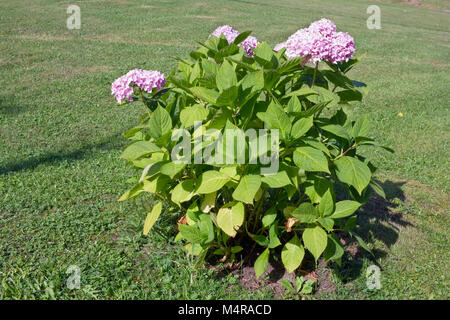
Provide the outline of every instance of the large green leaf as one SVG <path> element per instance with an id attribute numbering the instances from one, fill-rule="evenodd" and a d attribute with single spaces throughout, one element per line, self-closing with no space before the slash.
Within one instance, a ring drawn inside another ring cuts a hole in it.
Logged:
<path id="1" fill-rule="evenodd" d="M 271 225 L 275 220 L 277 218 L 277 214 L 276 207 L 273 207 L 266 211 L 262 219 L 262 221 L 263 227 L 267 227 Z"/>
<path id="2" fill-rule="evenodd" d="M 263 70 L 259 70 L 257 71 L 248 73 L 241 81 L 242 90 L 245 91 L 248 89 L 251 89 L 248 91 L 252 92 L 262 90 L 264 87 L 264 75 Z"/>
<path id="3" fill-rule="evenodd" d="M 329 125 L 325 125 L 321 126 L 321 130 L 322 129 L 348 141 L 349 140 L 351 139 L 349 134 L 345 128 L 339 125 L 331 124 L 327 124 Z"/>
<path id="4" fill-rule="evenodd" d="M 326 157 L 323 152 L 317 149 L 307 146 L 299 147 L 294 151 L 294 162 L 298 167 L 307 171 L 319 171 L 329 173 L 328 165 L 328 161 Z"/>
<path id="5" fill-rule="evenodd" d="M 163 164 L 160 169 L 160 172 L 163 174 L 168 176 L 172 179 L 181 171 L 186 167 L 186 164 L 182 163 L 169 162 L 164 164 Z"/>
<path id="6" fill-rule="evenodd" d="M 361 203 L 354 201 L 347 200 L 343 200 L 336 203 L 336 208 L 334 212 L 330 217 L 330 218 L 337 219 L 346 217 L 352 215 L 361 205 Z"/>
<path id="7" fill-rule="evenodd" d="M 295 122 L 292 127 L 291 132 L 291 136 L 293 139 L 297 139 L 301 137 L 307 133 L 309 129 L 313 126 L 313 118 L 311 115 L 310 117 L 302 118 Z"/>
<path id="8" fill-rule="evenodd" d="M 239 184 L 235 190 L 232 195 L 235 200 L 243 202 L 248 204 L 252 204 L 256 194 L 261 184 L 261 177 L 258 175 L 246 175 L 241 178 Z"/>
<path id="9" fill-rule="evenodd" d="M 288 272 L 290 273 L 294 271 L 301 265 L 304 255 L 304 249 L 296 234 L 294 237 L 286 243 L 282 250 L 281 257 L 283 264 Z"/>
<path id="10" fill-rule="evenodd" d="M 303 87 L 303 88 L 293 91 L 286 95 L 286 97 L 295 96 L 305 96 L 312 95 L 312 94 L 316 95 L 318 94 L 317 91 L 314 90 L 308 87 Z"/>
<path id="11" fill-rule="evenodd" d="M 263 121 L 268 129 L 280 129 L 280 138 L 287 138 L 291 131 L 291 122 L 288 116 L 285 112 L 279 105 L 272 101 L 265 112 L 261 112 L 257 113 L 257 117 Z"/>
<path id="12" fill-rule="evenodd" d="M 269 253 L 270 253 L 268 248 L 266 248 L 258 257 L 255 262 L 254 267 L 255 273 L 257 278 L 259 278 L 266 270 L 268 266 L 269 257 Z"/>
<path id="13" fill-rule="evenodd" d="M 144 223 L 143 234 L 146 235 L 147 235 L 160 215 L 162 210 L 162 203 L 160 202 L 158 202 L 152 209 L 148 214 L 146 218 Z"/>
<path id="14" fill-rule="evenodd" d="M 169 114 L 163 107 L 159 106 L 158 106 L 154 112 L 152 114 L 149 121 L 150 130 L 150 134 L 153 138 L 157 139 L 169 132 L 172 128 L 172 122 L 171 118 Z"/>
<path id="15" fill-rule="evenodd" d="M 343 255 L 344 254 L 344 250 L 338 238 L 334 235 L 328 235 L 328 239 L 327 246 L 324 252 L 324 257 L 326 262 L 330 261 L 331 260 L 336 260 L 340 259 Z"/>
<path id="16" fill-rule="evenodd" d="M 315 221 L 319 216 L 317 210 L 312 204 L 308 202 L 304 202 L 292 212 L 292 216 L 297 219 L 301 222 L 306 223 L 311 223 Z"/>
<path id="17" fill-rule="evenodd" d="M 191 126 L 193 126 L 195 121 L 202 121 L 206 119 L 208 115 L 208 110 L 206 109 L 202 106 L 198 104 L 195 105 L 184 109 L 180 112 L 180 120 L 184 127 L 187 128 Z"/>
<path id="18" fill-rule="evenodd" d="M 123 152 L 120 157 L 127 160 L 131 161 L 139 158 L 145 155 L 146 155 L 157 152 L 161 152 L 161 149 L 153 143 L 149 141 L 138 141 L 128 146 Z"/>
<path id="19" fill-rule="evenodd" d="M 365 137 L 369 134 L 370 126 L 367 116 L 362 116 L 356 120 L 353 126 L 352 134 L 354 138 L 359 137 Z"/>
<path id="20" fill-rule="evenodd" d="M 213 104 L 215 104 L 219 96 L 219 92 L 215 90 L 202 87 L 193 87 L 189 89 L 195 96 L 206 102 Z"/>
<path id="21" fill-rule="evenodd" d="M 321 216 L 325 217 L 331 215 L 335 209 L 335 201 L 331 189 L 328 189 L 322 196 L 319 203 L 318 210 Z"/>
<path id="22" fill-rule="evenodd" d="M 194 181 L 191 179 L 187 180 L 185 180 L 179 183 L 172 191 L 171 199 L 173 202 L 178 204 L 184 202 L 189 201 L 195 194 Z"/>
<path id="23" fill-rule="evenodd" d="M 181 234 L 186 240 L 194 244 L 198 243 L 202 243 L 206 240 L 205 238 L 205 234 L 201 234 L 203 233 L 194 225 L 190 226 L 191 225 L 178 224 L 178 227 Z"/>
<path id="24" fill-rule="evenodd" d="M 228 235 L 232 237 L 236 236 L 236 232 L 243 223 L 244 221 L 244 217 L 245 213 L 244 206 L 241 202 L 232 202 L 222 207 L 219 211 L 216 218 L 218 226 Z"/>
<path id="25" fill-rule="evenodd" d="M 371 172 L 367 165 L 360 161 L 355 158 L 347 156 L 344 156 L 335 161 L 336 169 L 336 174 L 339 180 L 343 182 L 353 186 L 358 192 L 361 195 L 363 191 L 368 185 L 370 181 L 371 177 Z"/>
<path id="26" fill-rule="evenodd" d="M 284 170 L 280 171 L 276 172 L 278 173 L 266 175 L 262 177 L 262 182 L 266 184 L 271 188 L 279 188 L 283 187 L 292 183 L 289 177 L 287 172 Z"/>
<path id="27" fill-rule="evenodd" d="M 230 180 L 229 176 L 221 172 L 213 170 L 211 170 L 203 173 L 200 177 L 198 182 L 198 186 L 196 192 L 200 194 L 206 194 L 214 192 L 220 189 Z"/>
<path id="28" fill-rule="evenodd" d="M 233 66 L 229 61 L 225 60 L 219 68 L 217 73 L 216 76 L 216 83 L 219 90 L 222 91 L 227 89 L 237 84 L 237 80 L 235 70 Z"/>
<path id="29" fill-rule="evenodd" d="M 302 236 L 304 245 L 313 255 L 317 262 L 318 259 L 325 249 L 327 245 L 327 235 L 325 231 L 319 226 L 311 227 L 305 229 Z"/>

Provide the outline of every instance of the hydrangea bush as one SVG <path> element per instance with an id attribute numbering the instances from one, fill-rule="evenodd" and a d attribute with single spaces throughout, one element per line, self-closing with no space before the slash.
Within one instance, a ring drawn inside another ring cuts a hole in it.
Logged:
<path id="1" fill-rule="evenodd" d="M 295 33 L 274 49 L 265 42 L 259 42 L 247 32 L 240 33 L 229 26 L 221 26 L 186 59 L 179 59 L 177 66 L 167 78 L 157 71 L 135 69 L 113 82 L 112 92 L 119 104 L 143 103 L 147 109 L 137 126 L 124 134 L 131 141 L 120 156 L 137 171 L 134 185 L 121 196 L 120 201 L 150 194 L 155 203 L 145 220 L 143 232 L 146 236 L 160 215 L 171 211 L 179 214 L 175 241 L 181 241 L 189 253 L 198 257 L 198 262 L 216 255 L 223 261 L 236 259 L 236 255 L 248 256 L 251 252 L 261 252 L 254 264 L 256 275 L 260 276 L 267 268 L 269 257 L 279 258 L 290 273 L 300 267 L 305 257 L 316 261 L 322 256 L 327 261 L 340 261 L 344 251 L 338 235 L 344 232 L 355 238 L 365 249 L 370 250 L 353 230 L 359 209 L 367 200 L 371 191 L 384 195 L 382 188 L 371 178 L 376 167 L 358 152 L 361 146 L 378 146 L 369 136 L 369 123 L 367 117 L 352 118 L 351 103 L 361 101 L 367 92 L 366 84 L 350 79 L 347 74 L 361 59 L 352 57 L 355 51 L 353 38 L 346 33 L 338 32 L 331 21 L 322 19 Z M 250 131 L 260 134 L 253 138 L 242 133 L 239 146 L 239 132 Z M 238 133 L 237 140 L 227 138 L 226 129 Z M 265 171 L 274 162 L 278 163 L 274 172 Z M 184 162 L 172 158 L 179 150 Z M 205 154 L 214 155 L 206 161 L 200 161 Z M 216 161 L 229 156 L 232 162 Z M 268 139 L 258 144 L 252 143 L 264 137 Z M 236 161 L 243 154 L 244 162 Z M 252 158 L 250 151 L 258 155 Z"/>

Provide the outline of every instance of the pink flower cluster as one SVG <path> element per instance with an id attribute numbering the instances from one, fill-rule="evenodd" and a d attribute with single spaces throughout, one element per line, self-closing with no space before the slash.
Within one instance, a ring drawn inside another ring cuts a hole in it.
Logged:
<path id="1" fill-rule="evenodd" d="M 115 97 L 118 103 L 122 103 L 123 100 L 132 101 L 133 88 L 130 86 L 132 82 L 142 90 L 146 92 L 151 93 L 153 88 L 159 90 L 166 84 L 166 80 L 163 74 L 157 71 L 149 70 L 133 69 L 126 74 L 120 77 L 113 82 L 111 88 L 111 92 Z"/>
<path id="2" fill-rule="evenodd" d="M 220 39 L 220 35 L 223 34 L 227 40 L 229 44 L 233 42 L 240 33 L 232 28 L 232 27 L 228 25 L 224 25 L 217 28 L 213 31 L 212 35 Z M 253 57 L 254 53 L 252 49 L 256 47 L 259 43 L 257 39 L 253 36 L 249 36 L 237 46 L 242 47 L 248 56 Z"/>
<path id="3" fill-rule="evenodd" d="M 335 64 L 344 61 L 348 61 L 352 56 L 355 51 L 354 44 L 354 40 L 348 33 L 342 32 L 336 32 L 336 27 L 334 23 L 327 19 L 322 19 L 312 23 L 308 28 L 300 29 L 288 38 L 286 42 L 278 44 L 275 48 L 276 52 L 285 46 L 286 50 L 285 54 L 289 58 L 308 56 L 315 63 L 319 61 L 329 61 Z"/>

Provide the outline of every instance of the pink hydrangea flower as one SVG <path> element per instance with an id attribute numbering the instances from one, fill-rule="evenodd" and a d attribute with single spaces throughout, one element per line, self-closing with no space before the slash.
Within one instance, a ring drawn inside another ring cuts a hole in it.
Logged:
<path id="1" fill-rule="evenodd" d="M 347 61 L 351 58 L 355 51 L 354 43 L 354 39 L 348 33 L 344 32 L 336 32 L 332 37 L 330 54 L 329 61 L 335 64 L 338 62 Z"/>
<path id="2" fill-rule="evenodd" d="M 220 38 L 220 35 L 223 34 L 227 40 L 230 45 L 236 38 L 240 33 L 236 30 L 232 29 L 232 27 L 228 25 L 224 25 L 219 27 L 215 29 L 211 35 L 216 36 L 214 37 Z M 248 36 L 245 40 L 241 42 L 238 46 L 243 47 L 244 50 L 248 56 L 253 57 L 254 53 L 252 49 L 256 47 L 259 43 L 257 39 L 252 36 Z"/>
<path id="3" fill-rule="evenodd" d="M 142 90 L 146 92 L 151 93 L 154 87 L 159 91 L 166 84 L 166 80 L 163 74 L 157 71 L 149 70 L 133 69 L 126 74 L 120 77 L 113 82 L 111 88 L 111 92 L 115 97 L 118 103 L 122 103 L 123 100 L 132 101 L 133 88 L 130 86 L 133 82 L 137 86 Z"/>
<path id="4" fill-rule="evenodd" d="M 330 36 L 334 33 L 336 32 L 336 25 L 331 21 L 327 19 L 323 18 L 321 19 L 310 24 L 311 25 L 307 28 L 309 29 L 316 32 L 320 33 L 321 35 L 326 37 Z"/>
<path id="5" fill-rule="evenodd" d="M 311 61 L 315 63 L 321 61 L 329 61 L 335 64 L 350 59 L 355 51 L 353 38 L 348 33 L 340 32 L 336 32 L 336 27 L 333 22 L 327 19 L 322 19 L 312 23 L 308 28 L 301 29 L 291 35 L 285 43 L 286 51 L 286 57 L 291 58 L 309 56 Z"/>
<path id="6" fill-rule="evenodd" d="M 212 35 L 218 38 L 220 38 L 221 34 L 223 34 L 227 40 L 229 44 L 231 44 L 239 34 L 239 32 L 233 29 L 232 28 L 232 27 L 228 25 L 224 25 L 217 28 L 212 32 Z"/>
<path id="7" fill-rule="evenodd" d="M 238 45 L 238 46 L 242 46 L 244 50 L 249 57 L 253 57 L 254 55 L 254 53 L 252 49 L 256 48 L 259 43 L 257 39 L 256 38 L 252 36 L 248 36 L 245 40 Z"/>
<path id="8" fill-rule="evenodd" d="M 286 47 L 286 42 L 280 42 L 282 43 L 278 43 L 274 48 L 274 51 L 278 51 L 277 52 Z"/>

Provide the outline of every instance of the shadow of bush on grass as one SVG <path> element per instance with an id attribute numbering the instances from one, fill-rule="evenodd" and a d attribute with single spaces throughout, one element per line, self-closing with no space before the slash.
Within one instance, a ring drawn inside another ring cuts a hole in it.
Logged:
<path id="1" fill-rule="evenodd" d="M 387 180 L 383 182 L 377 181 L 383 188 L 386 194 L 386 200 L 373 193 L 368 202 L 359 210 L 357 226 L 355 232 L 364 239 L 366 243 L 382 242 L 388 250 L 398 240 L 400 228 L 413 225 L 404 219 L 398 210 L 399 204 L 406 199 L 402 189 L 404 182 L 394 182 Z M 314 258 L 307 252 L 298 274 L 318 280 L 317 292 L 330 292 L 336 289 L 330 278 L 329 272 L 333 272 L 344 284 L 356 279 L 363 273 L 363 258 L 365 257 L 377 264 L 376 259 L 384 257 L 388 254 L 384 249 L 380 248 L 373 249 L 374 258 L 360 246 L 355 239 L 345 233 L 338 234 L 345 248 L 345 252 L 340 266 L 333 262 L 326 264 L 323 259 L 319 259 L 318 266 L 314 265 Z M 255 279 L 253 264 L 257 257 L 256 252 L 252 252 L 250 258 L 246 259 L 239 268 L 232 270 L 226 268 L 218 271 L 217 276 L 222 277 L 229 272 L 236 274 L 240 277 L 240 284 L 250 290 L 269 289 L 274 290 L 275 296 L 282 297 L 284 290 L 280 283 L 282 278 L 286 278 L 292 282 L 295 280 L 295 275 L 286 272 L 281 262 L 270 259 L 268 269 L 261 278 Z"/>
<path id="2" fill-rule="evenodd" d="M 117 133 L 96 142 L 84 144 L 79 148 L 71 151 L 57 152 L 50 152 L 43 155 L 17 161 L 12 161 L 4 165 L 0 166 L 0 175 L 12 172 L 16 172 L 28 169 L 33 169 L 42 164 L 54 164 L 63 161 L 74 161 L 82 159 L 94 153 L 99 149 L 108 150 L 120 149 L 123 143 L 120 138 L 122 133 Z M 79 141 L 74 142 L 79 144 Z"/>
<path id="3" fill-rule="evenodd" d="M 355 232 L 367 243 L 382 242 L 387 249 L 388 249 L 398 241 L 400 229 L 404 227 L 413 226 L 410 222 L 406 221 L 402 215 L 398 210 L 400 203 L 405 201 L 405 197 L 402 188 L 405 182 L 394 182 L 387 180 L 383 182 L 377 181 L 383 188 L 386 194 L 386 199 L 376 194 L 372 194 L 369 200 L 359 211 Z M 333 270 L 335 274 L 343 283 L 347 283 L 357 278 L 362 274 L 363 258 L 366 257 L 371 260 L 377 265 L 376 259 L 385 257 L 388 253 L 383 248 L 376 248 L 372 250 L 374 256 L 372 256 L 360 246 L 355 239 L 346 234 L 339 234 L 340 238 L 346 250 L 340 267 L 333 263 Z"/>

